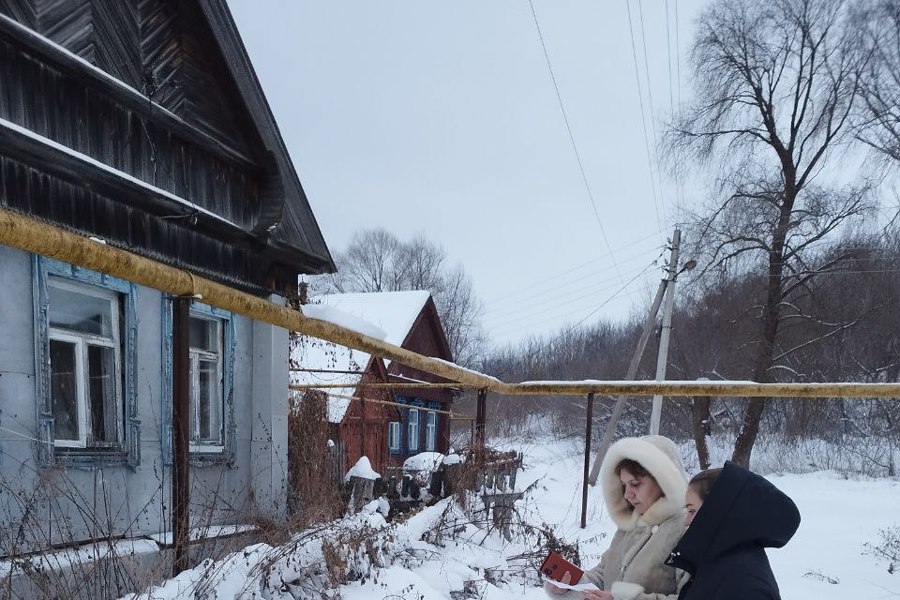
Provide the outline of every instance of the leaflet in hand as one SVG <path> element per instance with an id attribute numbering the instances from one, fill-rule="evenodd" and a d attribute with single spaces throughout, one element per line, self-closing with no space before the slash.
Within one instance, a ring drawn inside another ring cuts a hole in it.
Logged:
<path id="1" fill-rule="evenodd" d="M 548 577 L 544 576 L 544 580 L 554 586 L 565 589 L 580 591 L 590 590 L 595 591 L 601 589 L 591 582 L 586 582 L 574 584 L 563 583 Z"/>

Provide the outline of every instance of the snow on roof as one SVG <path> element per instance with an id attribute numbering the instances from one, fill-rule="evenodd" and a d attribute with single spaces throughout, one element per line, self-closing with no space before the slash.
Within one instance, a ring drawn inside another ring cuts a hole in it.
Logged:
<path id="1" fill-rule="evenodd" d="M 305 371 L 290 371 L 291 385 L 345 384 L 346 387 L 328 389 L 327 419 L 330 423 L 341 423 L 350 403 L 349 397 L 353 395 L 362 375 L 370 360 L 370 354 L 308 336 L 299 336 L 292 344 L 290 357 L 293 368 L 305 369 Z"/>
<path id="2" fill-rule="evenodd" d="M 303 306 L 303 312 L 306 316 L 338 325 L 377 339 L 384 339 L 386 334 L 383 330 L 364 319 L 335 307 L 322 304 L 312 304 Z"/>
<path id="3" fill-rule="evenodd" d="M 399 346 L 403 343 L 430 295 L 428 291 L 402 291 L 396 292 L 332 294 L 315 297 L 314 304 L 305 305 L 302 310 L 307 316 L 331 322 Z M 353 394 L 371 357 L 368 353 L 309 336 L 299 336 L 291 349 L 291 365 L 306 371 L 291 371 L 291 383 L 296 385 L 333 384 L 346 384 L 346 387 L 329 389 L 328 412 L 329 423 L 341 423 L 351 402 L 347 397 Z"/>
<path id="4" fill-rule="evenodd" d="M 390 292 L 333 294 L 320 296 L 316 298 L 323 306 L 331 307 L 374 325 L 385 332 L 384 341 L 397 346 L 402 346 L 414 323 L 430 296 L 428 291 L 414 290 Z"/>

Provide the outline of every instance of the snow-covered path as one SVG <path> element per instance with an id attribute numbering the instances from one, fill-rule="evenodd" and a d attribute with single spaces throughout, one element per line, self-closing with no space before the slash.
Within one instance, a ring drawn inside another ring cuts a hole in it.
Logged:
<path id="1" fill-rule="evenodd" d="M 879 530 L 900 524 L 900 480 L 845 478 L 829 471 L 815 473 L 772 475 L 768 478 L 796 501 L 803 519 L 797 535 L 784 549 L 768 551 L 784 600 L 871 600 L 900 597 L 900 573 L 888 574 L 886 563 L 867 553 L 865 545 L 879 543 Z M 521 577 L 509 576 L 494 585 L 484 581 L 485 569 L 514 572 L 522 570 L 522 561 L 509 559 L 537 549 L 530 546 L 526 536 L 518 535 L 509 543 L 499 535 L 471 528 L 457 540 L 447 540 L 439 547 L 420 540 L 422 534 L 438 520 L 440 505 L 424 510 L 398 528 L 393 537 L 410 548 L 410 557 L 396 562 L 363 582 L 353 582 L 339 589 L 344 600 L 447 600 L 452 590 L 462 590 L 464 581 L 474 580 L 481 600 L 545 600 L 543 589 L 524 583 Z M 595 565 L 615 529 L 602 508 L 599 486 L 589 490 L 588 528 L 579 529 L 583 459 L 574 442 L 544 441 L 517 447 L 525 452 L 525 471 L 518 477 L 517 488 L 531 490 L 516 507 L 524 522 L 537 526 L 547 523 L 568 543 L 578 542 L 584 564 Z M 242 588 L 224 581 L 217 589 L 219 598 L 250 598 L 245 576 L 226 580 L 243 582 Z M 152 598 L 174 598 L 179 596 L 158 588 Z M 272 598 L 291 598 L 276 592 Z"/>

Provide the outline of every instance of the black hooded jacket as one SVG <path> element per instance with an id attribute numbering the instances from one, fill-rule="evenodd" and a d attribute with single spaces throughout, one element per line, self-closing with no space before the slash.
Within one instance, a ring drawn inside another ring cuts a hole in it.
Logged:
<path id="1" fill-rule="evenodd" d="M 687 571 L 692 578 L 682 589 L 678 600 L 780 600 L 778 588 L 764 549 L 768 547 L 780 548 L 790 540 L 800 524 L 800 513 L 791 499 L 763 478 L 730 462 L 726 462 L 722 471 L 687 530 L 667 560 L 667 564 Z"/>

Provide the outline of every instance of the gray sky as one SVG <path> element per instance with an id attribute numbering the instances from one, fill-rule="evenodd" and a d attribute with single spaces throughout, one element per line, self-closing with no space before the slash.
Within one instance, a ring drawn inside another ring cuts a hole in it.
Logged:
<path id="1" fill-rule="evenodd" d="M 230 6 L 329 248 L 335 253 L 345 249 L 355 231 L 382 226 L 405 240 L 421 234 L 445 247 L 451 262 L 463 264 L 485 309 L 483 322 L 493 344 L 501 344 L 605 316 L 616 320 L 646 310 L 662 272 L 662 252 L 676 220 L 676 205 L 697 202 L 665 172 L 657 173 L 656 144 L 672 105 L 689 98 L 689 76 L 686 65 L 693 20 L 703 0 L 629 0 L 647 137 L 644 132 L 626 0 L 532 0 L 568 120 L 564 119 L 528 0 L 380 0 L 228 0 Z M 584 177 L 569 134 L 569 128 L 579 151 Z"/>

